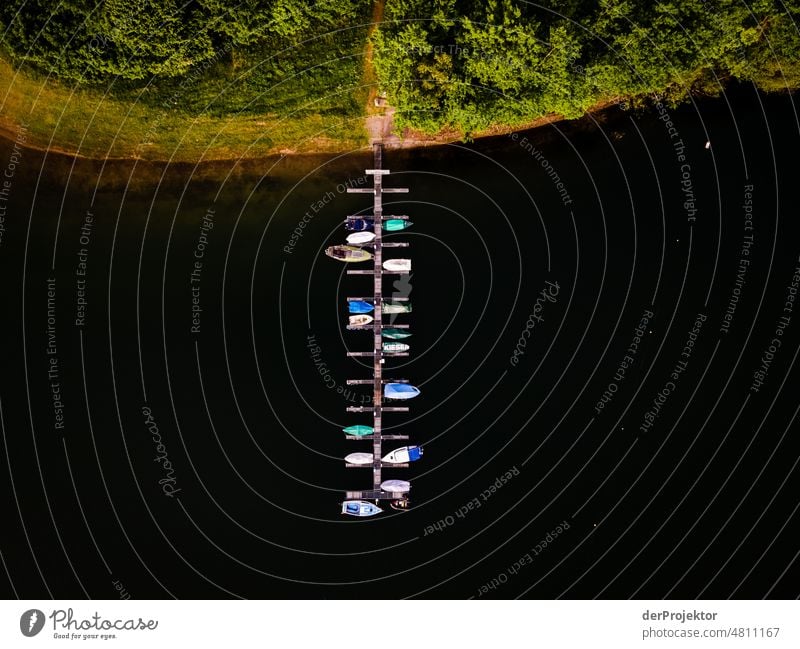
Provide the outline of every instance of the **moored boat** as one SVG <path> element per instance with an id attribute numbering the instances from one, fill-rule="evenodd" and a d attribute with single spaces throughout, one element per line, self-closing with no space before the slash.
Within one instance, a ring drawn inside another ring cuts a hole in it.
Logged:
<path id="1" fill-rule="evenodd" d="M 405 493 L 410 491 L 411 486 L 408 481 L 400 480 L 386 480 L 380 484 L 382 490 L 389 493 Z"/>
<path id="2" fill-rule="evenodd" d="M 361 465 L 367 465 L 372 463 L 373 459 L 373 454 L 361 452 L 356 452 L 348 455 L 344 458 L 346 462 L 350 464 Z"/>
<path id="3" fill-rule="evenodd" d="M 345 262 L 355 262 L 366 261 L 372 258 L 372 254 L 358 247 L 343 245 L 337 245 L 326 248 L 325 254 L 334 259 Z"/>
<path id="4" fill-rule="evenodd" d="M 405 446 L 394 450 L 389 453 L 382 458 L 382 462 L 393 464 L 406 463 L 418 460 L 423 456 L 423 448 L 419 446 Z"/>
<path id="5" fill-rule="evenodd" d="M 345 228 L 350 231 L 362 231 L 374 228 L 374 220 L 370 218 L 355 218 L 353 219 L 347 219 L 345 222 Z"/>
<path id="6" fill-rule="evenodd" d="M 383 328 L 382 331 L 382 337 L 392 340 L 401 340 L 410 337 L 412 334 L 406 330 L 395 328 Z"/>
<path id="7" fill-rule="evenodd" d="M 405 343 L 391 342 L 383 342 L 382 349 L 385 352 L 404 352 L 410 350 L 410 345 Z"/>
<path id="8" fill-rule="evenodd" d="M 373 317 L 366 314 L 350 315 L 349 318 L 349 326 L 362 326 L 367 325 L 373 322 Z"/>
<path id="9" fill-rule="evenodd" d="M 382 226 L 384 230 L 389 231 L 398 231 L 403 230 L 408 228 L 413 224 L 410 221 L 402 219 L 389 219 L 384 221 Z"/>
<path id="10" fill-rule="evenodd" d="M 382 313 L 386 314 L 390 314 L 407 313 L 412 311 L 411 304 L 384 302 L 382 305 Z"/>
<path id="11" fill-rule="evenodd" d="M 420 395 L 420 390 L 412 385 L 404 383 L 389 383 L 384 386 L 384 397 L 391 399 L 410 399 Z"/>
<path id="12" fill-rule="evenodd" d="M 373 516 L 383 511 L 381 508 L 369 502 L 363 501 L 346 501 L 342 503 L 342 513 L 344 514 L 361 517 Z"/>
<path id="13" fill-rule="evenodd" d="M 370 303 L 362 300 L 352 300 L 348 302 L 348 307 L 349 313 L 354 314 L 359 314 L 370 313 L 374 310 L 374 306 Z"/>
<path id="14" fill-rule="evenodd" d="M 351 244 L 365 244 L 370 242 L 376 238 L 374 232 L 366 231 L 360 232 L 355 232 L 351 234 L 346 237 L 347 242 Z"/>
<path id="15" fill-rule="evenodd" d="M 388 271 L 399 272 L 406 272 L 411 270 L 411 259 L 391 259 L 383 262 L 383 268 Z"/>
<path id="16" fill-rule="evenodd" d="M 355 436 L 361 436 L 372 435 L 374 431 L 373 427 L 364 425 L 354 425 L 342 429 L 345 434 Z"/>

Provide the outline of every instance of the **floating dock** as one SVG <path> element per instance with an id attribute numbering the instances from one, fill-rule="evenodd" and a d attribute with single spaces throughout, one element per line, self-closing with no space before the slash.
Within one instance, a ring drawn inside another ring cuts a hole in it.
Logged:
<path id="1" fill-rule="evenodd" d="M 384 275 L 409 275 L 405 272 L 383 270 L 383 248 L 406 248 L 410 244 L 397 242 L 383 242 L 383 221 L 391 219 L 408 220 L 406 215 L 383 215 L 382 194 L 409 192 L 407 188 L 385 188 L 382 183 L 383 177 L 390 174 L 389 170 L 383 169 L 382 160 L 383 147 L 381 143 L 373 143 L 374 168 L 366 170 L 366 174 L 373 177 L 373 188 L 347 188 L 347 193 L 364 193 L 373 195 L 373 214 L 363 216 L 348 216 L 347 219 L 373 219 L 374 239 L 363 246 L 373 248 L 373 270 L 346 270 L 349 275 L 373 275 L 373 295 L 367 298 L 353 297 L 347 300 L 372 300 L 374 306 L 373 321 L 370 325 L 347 327 L 352 330 L 372 330 L 372 351 L 362 352 L 348 352 L 349 357 L 373 357 L 373 379 L 348 379 L 348 385 L 372 385 L 372 406 L 352 406 L 347 408 L 347 412 L 363 413 L 373 412 L 373 434 L 368 436 L 347 436 L 348 439 L 373 441 L 373 461 L 371 465 L 345 465 L 354 468 L 372 468 L 373 477 L 371 490 L 345 492 L 346 500 L 397 500 L 405 498 L 403 494 L 385 492 L 381 488 L 383 467 L 402 468 L 408 464 L 383 464 L 382 440 L 408 440 L 408 435 L 383 435 L 383 414 L 389 412 L 408 412 L 408 407 L 383 405 L 383 384 L 409 382 L 404 379 L 384 380 L 383 375 L 384 359 L 407 356 L 409 352 L 387 352 L 383 350 L 382 330 L 384 326 L 399 329 L 409 328 L 407 324 L 383 325 L 382 307 Z M 409 298 L 393 298 L 392 301 L 407 301 Z"/>

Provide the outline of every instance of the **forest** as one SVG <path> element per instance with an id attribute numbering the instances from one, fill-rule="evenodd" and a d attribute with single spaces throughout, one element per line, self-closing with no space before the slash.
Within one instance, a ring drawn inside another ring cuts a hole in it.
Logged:
<path id="1" fill-rule="evenodd" d="M 717 95 L 730 78 L 750 82 L 767 91 L 793 89 L 800 83 L 800 7 L 775 0 L 758 0 L 748 3 L 737 0 L 674 0 L 666 3 L 643 0 L 542 0 L 536 4 L 511 0 L 460 1 L 452 0 L 394 0 L 387 2 L 383 26 L 376 34 L 376 66 L 379 80 L 398 109 L 400 124 L 431 132 L 448 127 L 469 134 L 497 125 L 522 125 L 549 113 L 576 118 L 592 107 L 610 99 L 650 100 L 656 95 L 677 103 L 690 92 Z"/>
<path id="2" fill-rule="evenodd" d="M 717 95 L 732 78 L 769 91 L 794 90 L 800 83 L 800 8 L 797 2 L 722 0 L 542 0 L 537 3 L 509 0 L 253 0 L 231 3 L 220 0 L 66 0 L 8 0 L 0 6 L 0 24 L 3 30 L 0 58 L 27 78 L 79 91 L 86 102 L 100 95 L 121 107 L 134 103 L 141 112 L 151 109 L 195 119 L 265 116 L 284 120 L 290 133 L 292 123 L 303 119 L 309 139 L 326 118 L 340 120 L 341 129 L 326 134 L 333 139 L 354 136 L 369 108 L 370 87 L 395 108 L 395 129 L 434 134 L 447 130 L 469 138 L 496 127 L 518 128 L 550 113 L 573 119 L 602 104 L 623 99 L 642 104 L 657 96 L 665 102 L 679 102 L 689 94 Z M 75 118 L 85 111 L 78 105 Z"/>

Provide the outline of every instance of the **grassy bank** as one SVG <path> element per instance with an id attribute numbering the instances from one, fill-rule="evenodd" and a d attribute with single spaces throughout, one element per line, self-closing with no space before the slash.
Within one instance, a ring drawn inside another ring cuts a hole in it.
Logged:
<path id="1" fill-rule="evenodd" d="M 17 59 L 13 65 L 11 53 L 0 54 L 0 129 L 13 139 L 20 123 L 27 124 L 27 145 L 97 158 L 128 158 L 187 161 L 262 157 L 278 153 L 324 152 L 362 146 L 367 140 L 362 118 L 369 90 L 363 86 L 363 62 L 370 8 L 365 2 L 365 12 L 346 26 L 311 37 L 299 44 L 289 45 L 280 39 L 262 38 L 257 45 L 225 48 L 188 74 L 175 77 L 154 77 L 146 82 L 132 82 L 117 76 L 102 83 L 59 80 Z"/>
<path id="2" fill-rule="evenodd" d="M 24 73 L 17 74 L 6 61 L 0 61 L 0 91 L 6 100 L 0 115 L 0 127 L 13 140 L 19 123 L 28 124 L 27 145 L 39 148 L 48 148 L 92 158 L 137 158 L 151 160 L 193 161 L 203 159 L 228 159 L 241 157 L 263 157 L 274 153 L 324 151 L 359 146 L 366 141 L 360 116 L 347 115 L 331 116 L 310 112 L 280 116 L 274 113 L 255 115 L 245 113 L 226 116 L 189 113 L 178 109 L 169 111 L 140 102 L 104 97 L 102 92 L 91 90 L 77 90 Z"/>

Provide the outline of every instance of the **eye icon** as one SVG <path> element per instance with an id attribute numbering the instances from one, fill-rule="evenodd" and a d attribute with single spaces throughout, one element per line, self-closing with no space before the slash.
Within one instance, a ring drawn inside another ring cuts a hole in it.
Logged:
<path id="1" fill-rule="evenodd" d="M 20 629 L 23 635 L 27 637 L 32 637 L 38 634 L 43 628 L 45 621 L 45 617 L 43 612 L 37 609 L 31 609 L 22 614 L 20 621 Z"/>

